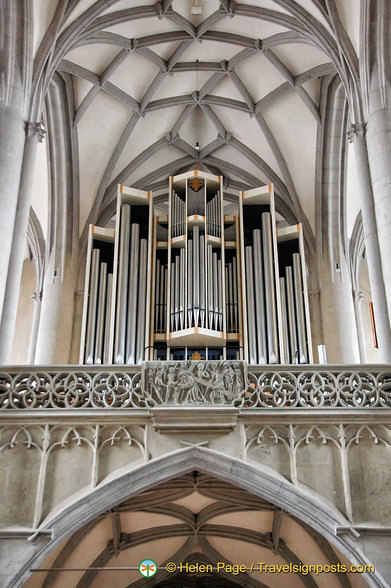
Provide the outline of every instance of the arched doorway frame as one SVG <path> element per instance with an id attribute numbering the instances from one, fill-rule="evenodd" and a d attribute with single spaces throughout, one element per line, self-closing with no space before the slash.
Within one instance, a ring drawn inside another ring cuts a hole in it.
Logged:
<path id="1" fill-rule="evenodd" d="M 33 554 L 24 562 L 8 584 L 7 588 L 20 588 L 30 575 L 30 570 L 39 566 L 53 550 L 74 533 L 101 514 L 120 503 L 170 480 L 195 470 L 210 475 L 241 488 L 278 506 L 310 526 L 329 541 L 355 565 L 368 565 L 372 563 L 361 550 L 354 539 L 348 535 L 338 536 L 335 532 L 337 526 L 349 526 L 349 522 L 335 509 L 318 499 L 314 493 L 307 492 L 261 468 L 215 451 L 198 446 L 193 446 L 150 461 L 97 488 L 76 502 L 68 506 L 52 518 L 44 522 L 39 531 L 46 533 L 51 532 L 53 539 L 48 543 L 39 543 Z M 371 587 L 384 588 L 387 584 L 375 568 L 375 572 L 362 575 Z"/>

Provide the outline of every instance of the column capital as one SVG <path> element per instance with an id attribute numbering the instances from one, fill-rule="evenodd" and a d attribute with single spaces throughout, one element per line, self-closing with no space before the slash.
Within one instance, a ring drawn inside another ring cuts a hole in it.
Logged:
<path id="1" fill-rule="evenodd" d="M 38 302 L 42 300 L 42 291 L 37 291 L 31 296 L 31 300 L 34 302 Z"/>
<path id="2" fill-rule="evenodd" d="M 354 301 L 362 302 L 364 299 L 364 295 L 362 291 L 358 289 L 354 289 L 353 291 L 353 295 Z"/>
<path id="3" fill-rule="evenodd" d="M 349 143 L 352 143 L 355 137 L 358 136 L 365 136 L 366 134 L 367 128 L 367 124 L 366 122 L 362 122 L 357 124 L 352 124 L 351 129 L 347 132 L 347 136 Z"/>
<path id="4" fill-rule="evenodd" d="M 46 130 L 44 125 L 42 122 L 38 122 L 26 121 L 25 126 L 25 128 L 27 136 L 37 136 L 39 142 L 42 142 L 45 137 L 46 133 Z"/>

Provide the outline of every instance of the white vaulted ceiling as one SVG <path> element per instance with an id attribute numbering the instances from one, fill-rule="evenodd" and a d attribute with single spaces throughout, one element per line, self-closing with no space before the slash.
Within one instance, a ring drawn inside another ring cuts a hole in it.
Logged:
<path id="1" fill-rule="evenodd" d="M 291 220 L 304 222 L 309 232 L 315 235 L 315 194 L 317 131 L 323 123 L 320 105 L 322 82 L 337 72 L 338 36 L 335 32 L 336 21 L 331 17 L 324 0 L 198 0 L 204 15 L 196 17 L 190 13 L 195 0 L 109 0 L 69 0 L 57 34 L 52 35 L 58 48 L 66 37 L 68 45 L 58 61 L 57 70 L 72 89 L 71 112 L 76 170 L 79 180 L 79 233 L 85 232 L 88 223 L 106 222 L 113 212 L 114 186 L 118 183 L 165 192 L 168 176 L 201 164 L 213 173 L 223 174 L 230 193 L 273 181 L 277 193 L 291 212 Z M 35 1 L 35 47 L 39 44 L 58 6 L 55 0 Z M 336 6 L 342 22 L 356 47 L 358 34 L 355 0 L 339 0 Z M 44 224 L 46 214 L 36 210 Z M 200 144 L 200 153 L 195 150 L 196 142 Z M 70 43 L 69 35 L 77 29 Z"/>

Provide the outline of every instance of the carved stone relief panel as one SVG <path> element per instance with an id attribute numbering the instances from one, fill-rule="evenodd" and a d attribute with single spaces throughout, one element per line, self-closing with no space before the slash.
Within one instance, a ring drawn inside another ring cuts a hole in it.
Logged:
<path id="1" fill-rule="evenodd" d="M 208 405 L 231 405 L 240 400 L 247 381 L 246 363 L 242 361 L 178 361 L 176 362 L 144 362 L 143 369 L 142 387 L 151 406 L 177 405 L 193 406 Z"/>

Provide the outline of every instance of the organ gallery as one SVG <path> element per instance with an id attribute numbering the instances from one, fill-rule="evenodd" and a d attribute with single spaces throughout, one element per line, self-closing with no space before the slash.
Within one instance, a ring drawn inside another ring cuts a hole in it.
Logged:
<path id="1" fill-rule="evenodd" d="M 251 364 L 304 364 L 313 362 L 310 330 L 303 232 L 300 224 L 290 226 L 276 211 L 272 184 L 239 193 L 236 204 L 224 198 L 223 177 L 196 170 L 170 178 L 168 200 L 155 206 L 153 194 L 120 185 L 118 189 L 115 229 L 91 226 L 88 245 L 80 361 L 89 364 L 140 364 L 143 360 L 228 359 L 242 359 Z"/>

